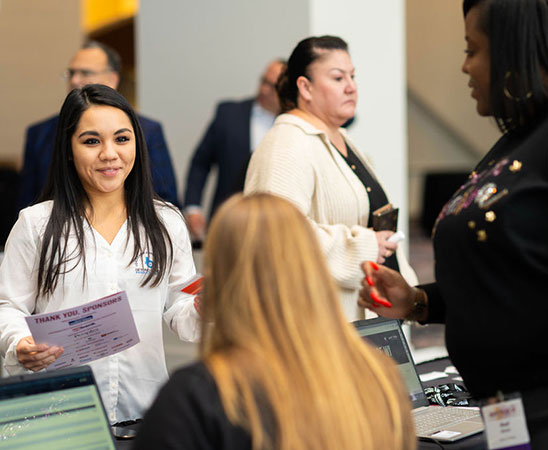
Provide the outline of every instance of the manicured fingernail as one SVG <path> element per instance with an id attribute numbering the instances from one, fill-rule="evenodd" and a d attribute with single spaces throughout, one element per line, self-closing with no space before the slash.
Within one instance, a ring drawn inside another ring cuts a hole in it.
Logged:
<path id="1" fill-rule="evenodd" d="M 392 308 L 392 304 L 388 301 L 379 297 L 378 295 L 373 292 L 372 291 L 370 295 L 372 299 L 372 300 L 377 303 L 388 308 Z"/>
<path id="2" fill-rule="evenodd" d="M 372 280 L 369 276 L 366 276 L 365 278 L 368 285 L 370 286 L 374 286 L 374 284 Z"/>
<path id="3" fill-rule="evenodd" d="M 379 270 L 379 266 L 374 262 L 371 261 L 369 262 L 372 268 L 377 271 Z"/>

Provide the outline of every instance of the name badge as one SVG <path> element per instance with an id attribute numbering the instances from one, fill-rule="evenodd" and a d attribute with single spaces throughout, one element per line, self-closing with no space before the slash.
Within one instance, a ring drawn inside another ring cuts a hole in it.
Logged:
<path id="1" fill-rule="evenodd" d="M 530 441 L 521 396 L 510 399 L 486 405 L 481 408 L 487 438 L 488 448 L 492 450 L 496 449 L 531 450 Z"/>

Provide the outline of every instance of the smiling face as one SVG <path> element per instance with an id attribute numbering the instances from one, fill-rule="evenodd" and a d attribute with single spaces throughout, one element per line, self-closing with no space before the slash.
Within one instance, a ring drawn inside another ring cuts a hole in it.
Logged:
<path id="1" fill-rule="evenodd" d="M 479 28 L 480 14 L 480 7 L 474 6 L 468 13 L 465 18 L 465 39 L 467 44 L 465 60 L 462 67 L 462 71 L 470 77 L 468 86 L 472 88 L 471 96 L 475 99 L 477 103 L 476 108 L 479 115 L 484 116 L 490 116 L 491 112 L 489 99 L 490 95 L 490 64 L 489 41 L 488 36 Z"/>
<path id="2" fill-rule="evenodd" d="M 131 171 L 134 165 L 136 150 L 135 134 L 130 119 L 122 110 L 111 106 L 95 105 L 90 107 L 83 113 L 71 139 L 73 160 L 76 171 L 84 189 L 91 199 L 99 195 L 110 194 L 120 195 L 123 200 L 125 180 Z"/>
<path id="3" fill-rule="evenodd" d="M 357 100 L 357 88 L 354 78 L 354 68 L 349 53 L 343 50 L 316 50 L 321 53 L 321 57 L 315 61 L 308 67 L 308 77 L 300 77 L 297 81 L 299 88 L 299 103 L 329 126 L 339 127 L 354 116 Z"/>

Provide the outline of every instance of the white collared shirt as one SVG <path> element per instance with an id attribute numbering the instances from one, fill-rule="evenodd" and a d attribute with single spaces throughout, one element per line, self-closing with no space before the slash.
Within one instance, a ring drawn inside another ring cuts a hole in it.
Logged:
<path id="1" fill-rule="evenodd" d="M 90 363 L 111 423 L 141 418 L 154 399 L 158 390 L 167 378 L 162 333 L 162 317 L 182 340 L 195 341 L 199 338 L 199 320 L 193 305 L 194 297 L 180 292 L 184 283 L 195 274 L 188 231 L 180 214 L 157 203 L 156 210 L 167 229 L 173 244 L 172 265 L 159 285 L 140 287 L 148 267 L 144 262 L 146 255 L 140 255 L 135 263 L 129 264 L 133 253 L 133 236 L 125 222 L 111 244 L 86 223 L 84 227 L 86 280 L 83 284 L 84 262 L 80 261 L 75 268 L 60 279 L 54 293 L 46 298 L 37 293 L 37 275 L 42 238 L 53 204 L 51 200 L 22 210 L 6 244 L 4 258 L 0 267 L 0 350 L 5 359 L 5 368 L 10 375 L 27 371 L 18 363 L 15 348 L 20 339 L 31 334 L 24 318 L 29 315 L 59 310 L 82 304 L 124 290 L 127 294 L 140 339 L 138 344 L 122 352 Z M 76 237 L 71 233 L 67 254 L 76 247 Z"/>
<path id="2" fill-rule="evenodd" d="M 276 116 L 262 107 L 256 100 L 252 105 L 250 123 L 250 148 L 252 153 L 256 149 L 266 134 L 270 129 L 274 123 Z"/>

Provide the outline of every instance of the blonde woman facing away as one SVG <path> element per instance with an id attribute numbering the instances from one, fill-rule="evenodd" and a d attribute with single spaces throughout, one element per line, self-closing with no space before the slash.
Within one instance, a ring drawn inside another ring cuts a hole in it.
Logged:
<path id="1" fill-rule="evenodd" d="M 337 299 L 337 290 L 330 276 L 314 232 L 306 218 L 289 202 L 269 194 L 258 194 L 247 197 L 235 196 L 220 208 L 211 225 L 205 248 L 205 283 L 202 307 L 203 330 L 199 362 L 176 372 L 161 392 L 146 417 L 135 448 L 202 449 L 348 449 L 414 449 L 416 444 L 407 394 L 394 364 L 385 356 L 365 343 L 346 322 Z"/>
<path id="2" fill-rule="evenodd" d="M 277 195 L 291 201 L 308 217 L 316 232 L 327 260 L 330 271 L 336 281 L 343 311 L 348 321 L 364 318 L 364 311 L 357 303 L 361 278 L 360 263 L 366 260 L 375 261 L 400 272 L 411 285 L 416 284 L 416 277 L 397 244 L 389 241 L 392 231 L 374 231 L 371 212 L 386 205 L 389 201 L 383 188 L 365 157 L 351 141 L 341 126 L 354 116 L 357 102 L 357 87 L 354 77 L 354 69 L 346 42 L 335 36 L 305 38 L 296 46 L 288 60 L 287 67 L 278 80 L 277 89 L 283 114 L 276 119 L 274 125 L 254 152 L 247 173 L 244 192 L 248 194 L 255 192 L 266 192 Z"/>

